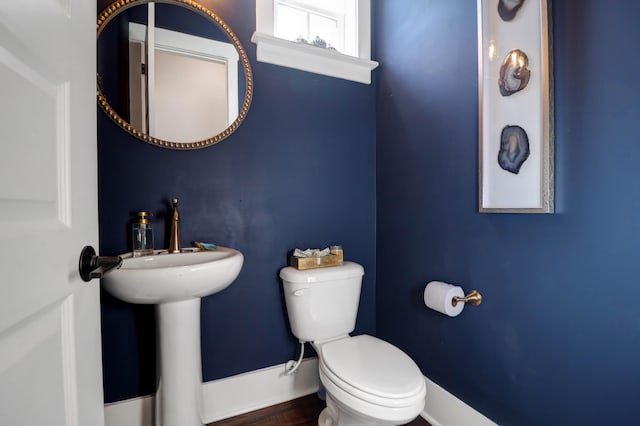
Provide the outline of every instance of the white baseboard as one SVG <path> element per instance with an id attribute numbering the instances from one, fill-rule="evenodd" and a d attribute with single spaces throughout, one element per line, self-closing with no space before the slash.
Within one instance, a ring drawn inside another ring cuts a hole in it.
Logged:
<path id="1" fill-rule="evenodd" d="M 202 420 L 207 423 L 235 416 L 317 392 L 319 385 L 317 358 L 306 358 L 295 374 L 290 376 L 284 376 L 285 364 L 279 365 L 204 383 L 203 388 L 204 411 Z M 420 415 L 433 426 L 497 426 L 496 424 L 430 380 L 426 376 L 427 390 L 425 409 Z M 154 396 L 145 396 L 113 403 L 105 404 L 105 426 L 154 426 Z"/>
<path id="2" fill-rule="evenodd" d="M 429 379 L 425 377 L 427 387 L 425 410 L 420 415 L 433 426 L 456 426 L 460 425 L 473 426 L 497 426 L 495 423 Z"/>
<path id="3" fill-rule="evenodd" d="M 295 373 L 289 376 L 284 376 L 285 364 L 275 366 L 205 383 L 203 388 L 205 412 L 204 419 L 207 423 L 242 414 L 314 393 L 319 389 L 318 362 L 316 357 L 305 359 Z"/>
<path id="4" fill-rule="evenodd" d="M 284 376 L 285 364 L 269 367 L 230 377 L 203 383 L 203 396 L 204 406 L 203 421 L 207 423 L 231 417 L 314 393 L 319 387 L 318 367 L 317 358 L 308 358 L 303 361 L 294 375 Z M 105 404 L 105 426 L 154 426 L 154 396 L 150 395 L 113 403 Z"/>

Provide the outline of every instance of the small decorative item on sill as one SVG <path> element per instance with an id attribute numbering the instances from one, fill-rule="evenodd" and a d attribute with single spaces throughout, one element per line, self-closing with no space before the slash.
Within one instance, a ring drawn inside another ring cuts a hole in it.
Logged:
<path id="1" fill-rule="evenodd" d="M 290 259 L 290 265 L 299 270 L 304 270 L 308 269 L 335 266 L 339 265 L 342 261 L 341 256 L 331 253 L 331 251 L 328 247 L 322 250 L 318 249 L 307 249 L 305 250 L 295 249 L 293 254 Z"/>

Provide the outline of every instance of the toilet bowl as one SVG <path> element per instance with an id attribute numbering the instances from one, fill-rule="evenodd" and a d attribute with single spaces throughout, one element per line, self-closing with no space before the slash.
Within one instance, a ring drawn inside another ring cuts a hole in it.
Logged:
<path id="1" fill-rule="evenodd" d="M 399 425 L 407 423 L 416 418 L 424 408 L 426 391 L 426 385 L 421 371 L 412 359 L 400 349 L 380 339 L 367 335 L 349 336 L 355 327 L 362 277 L 364 273 L 363 267 L 351 261 L 339 266 L 302 271 L 289 267 L 283 268 L 279 274 L 282 279 L 290 325 L 295 336 L 302 341 L 311 342 L 319 356 L 319 377 L 327 392 L 327 408 L 321 413 L 318 424 L 325 426 Z"/>
<path id="2" fill-rule="evenodd" d="M 361 335 L 336 340 L 323 344 L 319 349 L 319 370 L 320 378 L 330 398 L 327 405 L 336 404 L 336 425 L 390 425 L 405 424 L 416 418 L 424 408 L 426 389 L 425 381 L 417 365 L 402 351 L 389 343 L 368 335 Z M 352 422 L 345 422 L 348 417 Z"/>

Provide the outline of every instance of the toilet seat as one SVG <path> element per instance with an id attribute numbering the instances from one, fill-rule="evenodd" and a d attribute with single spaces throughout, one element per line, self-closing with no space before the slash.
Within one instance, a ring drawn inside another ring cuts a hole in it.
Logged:
<path id="1" fill-rule="evenodd" d="M 402 351 L 389 343 L 368 335 L 353 336 L 325 343 L 321 346 L 320 367 L 321 376 L 330 381 L 335 386 L 349 395 L 363 401 L 382 407 L 397 408 L 412 407 L 418 405 L 423 407 L 426 388 L 424 378 L 420 370 L 412 359 Z"/>

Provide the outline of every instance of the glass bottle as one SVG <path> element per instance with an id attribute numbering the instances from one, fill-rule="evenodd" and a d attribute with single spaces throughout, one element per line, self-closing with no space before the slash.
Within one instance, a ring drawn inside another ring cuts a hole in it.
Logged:
<path id="1" fill-rule="evenodd" d="M 132 224 L 132 234 L 133 256 L 135 257 L 153 254 L 154 245 L 153 236 L 153 229 L 148 217 L 152 215 L 150 212 L 137 212 L 137 222 Z"/>

